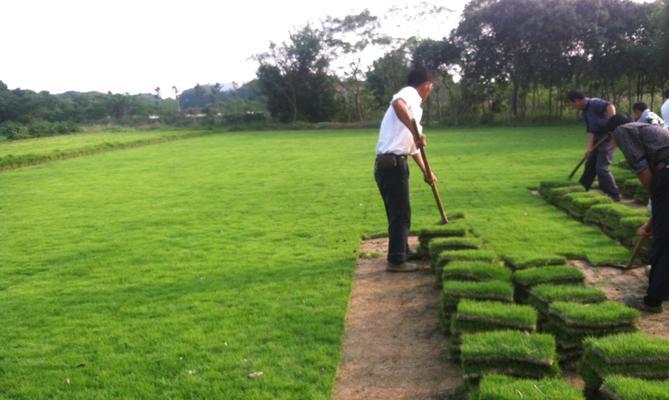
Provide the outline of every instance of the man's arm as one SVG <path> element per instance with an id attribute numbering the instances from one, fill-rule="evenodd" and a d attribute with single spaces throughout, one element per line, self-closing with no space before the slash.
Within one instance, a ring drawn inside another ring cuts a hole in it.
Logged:
<path id="1" fill-rule="evenodd" d="M 588 136 L 587 145 L 585 153 L 585 157 L 589 159 L 591 156 L 593 150 L 594 138 L 594 133 L 590 132 L 588 132 Z"/>
<path id="2" fill-rule="evenodd" d="M 610 102 L 606 108 L 607 115 L 610 117 L 614 116 L 616 113 L 616 109 L 614 104 Z"/>
<path id="3" fill-rule="evenodd" d="M 411 132 L 413 128 L 411 122 L 413 118 L 412 114 L 409 108 L 404 100 L 399 98 L 392 102 L 392 105 L 396 115 L 401 122 L 406 126 Z M 419 142 L 415 144 L 419 147 L 425 146 L 427 144 L 425 136 L 419 132 Z"/>
<path id="4" fill-rule="evenodd" d="M 431 170 L 432 176 L 428 177 L 424 162 L 423 161 L 421 153 L 417 153 L 413 155 L 412 156 L 412 157 L 418 166 L 421 170 L 423 174 L 425 182 L 429 184 L 432 184 L 432 182 L 436 182 L 437 178 Z"/>

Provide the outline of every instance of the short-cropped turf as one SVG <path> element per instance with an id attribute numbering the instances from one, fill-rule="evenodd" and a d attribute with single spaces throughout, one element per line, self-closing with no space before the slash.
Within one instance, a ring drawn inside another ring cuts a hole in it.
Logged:
<path id="1" fill-rule="evenodd" d="M 555 340 L 550 334 L 529 333 L 505 330 L 461 335 L 461 359 L 464 377 L 469 380 L 479 378 L 485 374 L 496 373 L 520 377 L 541 378 L 547 376 L 553 376 L 559 373 L 556 359 Z"/>
<path id="2" fill-rule="evenodd" d="M 629 377 L 614 375 L 606 378 L 600 390 L 601 397 L 606 400 L 669 400 L 669 381 L 652 381 Z"/>
<path id="3" fill-rule="evenodd" d="M 456 280 L 461 281 L 486 281 L 495 280 L 511 282 L 511 276 L 512 272 L 507 268 L 503 267 L 498 264 L 483 263 L 479 262 L 458 261 L 454 261 L 449 263 L 443 268 L 442 275 L 444 281 Z"/>
<path id="4" fill-rule="evenodd" d="M 547 314 L 551 303 L 560 301 L 586 304 L 602 302 L 606 300 L 606 295 L 602 290 L 578 285 L 564 285 L 542 284 L 530 288 L 529 303 L 542 313 Z"/>
<path id="5" fill-rule="evenodd" d="M 485 376 L 481 381 L 478 389 L 471 394 L 470 400 L 581 400 L 585 400 L 580 391 L 563 380 L 552 378 L 538 380 L 513 378 L 506 376 L 493 374 Z"/>
<path id="6" fill-rule="evenodd" d="M 618 375 L 649 379 L 669 379 L 669 340 L 638 333 L 626 334 L 613 335 L 600 338 L 589 338 L 584 341 L 585 353 L 579 369 L 586 384 L 586 391 L 591 393 L 597 391 L 604 380 L 611 375 Z"/>
<path id="7" fill-rule="evenodd" d="M 582 271 L 570 266 L 564 265 L 562 266 L 554 266 L 538 267 L 515 271 L 512 277 L 515 287 L 515 301 L 522 303 L 529 303 L 530 291 L 532 287 L 542 284 L 558 284 L 573 285 L 582 284 L 584 277 Z"/>
<path id="8" fill-rule="evenodd" d="M 536 330 L 537 312 L 532 307 L 528 306 L 491 301 L 478 301 L 463 299 L 458 304 L 456 313 L 453 319 L 452 332 L 470 332 L 483 330 L 502 329 L 506 328 L 511 329 L 516 329 L 530 332 Z"/>
<path id="9" fill-rule="evenodd" d="M 538 255 L 534 253 L 529 253 L 527 254 L 519 254 L 507 255 L 503 257 L 504 262 L 510 267 L 516 270 L 525 269 L 533 267 L 537 267 L 553 265 L 562 265 L 566 264 L 566 257 L 555 255 Z"/>
<path id="10" fill-rule="evenodd" d="M 459 237 L 437 238 L 430 240 L 429 245 L 429 254 L 434 257 L 438 255 L 438 253 L 448 250 L 462 250 L 473 249 L 471 250 L 480 249 L 483 245 L 482 240 L 472 236 L 467 237 Z"/>
<path id="11" fill-rule="evenodd" d="M 451 262 L 459 261 L 470 262 L 476 262 L 492 264 L 500 262 L 499 261 L 497 254 L 491 250 L 478 249 L 480 250 L 448 250 L 440 252 L 436 257 L 433 257 L 432 264 L 433 269 L 434 269 L 437 281 L 437 285 L 441 285 L 443 277 L 442 273 L 443 267 Z"/>
<path id="12" fill-rule="evenodd" d="M 628 326 L 635 325 L 640 317 L 640 313 L 637 310 L 627 307 L 620 303 L 611 301 L 605 301 L 600 303 L 588 304 L 584 304 L 569 302 L 555 302 L 550 305 L 549 310 L 549 316 L 562 323 L 567 327 L 582 328 L 607 328 L 619 326 Z"/>
<path id="13" fill-rule="evenodd" d="M 443 283 L 442 295 L 441 299 L 445 317 L 450 318 L 450 315 L 456 310 L 458 303 L 461 299 L 488 300 L 492 300 L 511 303 L 513 302 L 513 288 L 511 284 L 507 282 L 497 281 L 476 282 L 458 281 L 448 281 Z"/>

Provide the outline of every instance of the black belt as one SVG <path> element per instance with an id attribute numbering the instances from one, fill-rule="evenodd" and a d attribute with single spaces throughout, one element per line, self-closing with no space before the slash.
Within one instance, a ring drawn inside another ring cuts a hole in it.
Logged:
<path id="1" fill-rule="evenodd" d="M 384 156 L 393 156 L 396 158 L 407 159 L 408 156 L 406 155 L 399 155 L 392 153 L 384 153 L 382 154 L 378 154 L 377 157 Z"/>

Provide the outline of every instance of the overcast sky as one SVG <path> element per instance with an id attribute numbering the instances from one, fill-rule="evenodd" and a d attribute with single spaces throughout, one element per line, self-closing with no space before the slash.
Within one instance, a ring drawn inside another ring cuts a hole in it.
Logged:
<path id="1" fill-rule="evenodd" d="M 197 84 L 235 82 L 242 83 L 254 78 L 257 64 L 248 58 L 267 49 L 270 41 L 280 42 L 287 39 L 289 32 L 311 21 L 316 23 L 327 15 L 342 16 L 368 9 L 375 15 L 381 16 L 393 7 L 419 12 L 420 1 L 393 0 L 275 1 L 244 0 L 231 2 L 207 0 L 174 1 L 170 0 L 6 0 L 2 3 L 0 78 L 11 88 L 42 90 L 58 93 L 68 90 L 128 93 L 152 92 L 156 86 L 161 87 L 163 96 L 170 95 L 173 84 L 181 91 Z M 384 31 L 397 37 L 443 38 L 456 26 L 466 0 L 426 1 L 445 6 L 454 11 L 440 15 L 439 20 L 407 21 L 395 16 L 383 22 Z M 366 58 L 370 61 L 380 54 L 369 53 Z"/>
<path id="2" fill-rule="evenodd" d="M 59 0 L 9 0 L 2 3 L 0 79 L 10 87 L 58 93 L 68 90 L 136 93 L 153 91 L 156 86 L 161 87 L 163 96 L 170 94 L 173 85 L 181 90 L 193 87 L 196 83 L 245 82 L 254 78 L 257 64 L 248 57 L 266 50 L 271 40 L 279 42 L 287 39 L 288 33 L 310 21 L 317 22 L 328 15 L 341 16 L 359 12 L 366 8 L 379 17 L 392 6 L 407 7 L 408 1 L 362 1 L 358 0 L 314 1 L 267 1 L 249 0 L 232 2 L 207 0 L 174 1 L 116 0 Z M 399 37 L 415 35 L 442 38 L 456 25 L 465 0 L 441 2 L 456 11 L 444 14 L 444 22 L 403 23 L 396 18 L 385 23 L 383 28 Z"/>

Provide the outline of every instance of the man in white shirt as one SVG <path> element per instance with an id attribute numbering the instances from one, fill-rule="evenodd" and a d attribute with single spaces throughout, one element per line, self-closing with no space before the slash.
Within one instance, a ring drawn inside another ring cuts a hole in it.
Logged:
<path id="1" fill-rule="evenodd" d="M 647 105 L 643 102 L 638 102 L 633 105 L 632 110 L 635 117 L 636 122 L 640 122 L 663 127 L 665 126 L 664 120 L 658 115 L 650 110 Z"/>
<path id="2" fill-rule="evenodd" d="M 409 254 L 408 239 L 411 222 L 411 214 L 409 190 L 409 169 L 407 161 L 408 156 L 412 157 L 423 173 L 425 181 L 430 184 L 437 179 L 434 175 L 427 176 L 421 155 L 411 132 L 411 121 L 415 118 L 420 134 L 418 145 L 426 145 L 426 137 L 422 133 L 420 122 L 423 112 L 421 105 L 430 96 L 432 89 L 432 80 L 428 71 L 422 68 L 415 68 L 408 74 L 408 86 L 402 89 L 394 95 L 381 123 L 380 132 L 376 148 L 375 179 L 383 199 L 387 216 L 389 237 L 387 270 L 391 272 L 408 272 L 417 270 L 417 266 L 405 263 Z"/>
<path id="3" fill-rule="evenodd" d="M 669 90 L 665 90 L 664 93 L 665 102 L 663 104 L 661 108 L 661 111 L 662 117 L 664 121 L 664 126 L 665 128 L 669 128 Z"/>

